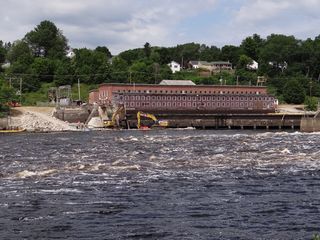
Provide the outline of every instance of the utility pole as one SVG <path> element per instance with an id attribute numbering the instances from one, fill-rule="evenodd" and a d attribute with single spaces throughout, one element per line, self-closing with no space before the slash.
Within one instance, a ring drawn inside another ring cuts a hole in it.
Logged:
<path id="1" fill-rule="evenodd" d="M 312 97 L 312 79 L 310 79 L 309 86 L 310 90 L 309 88 L 310 97 Z"/>
<path id="2" fill-rule="evenodd" d="M 236 84 L 239 85 L 239 75 L 237 75 Z"/>
<path id="3" fill-rule="evenodd" d="M 20 105 L 22 102 L 22 78 L 20 78 Z"/>
<path id="4" fill-rule="evenodd" d="M 129 75 L 129 82 L 131 85 L 132 77 L 132 72 L 130 70 Z"/>
<path id="5" fill-rule="evenodd" d="M 182 55 L 181 64 L 181 68 L 184 69 L 184 57 Z"/>
<path id="6" fill-rule="evenodd" d="M 78 77 L 78 100 L 81 100 L 80 91 L 80 80 Z"/>

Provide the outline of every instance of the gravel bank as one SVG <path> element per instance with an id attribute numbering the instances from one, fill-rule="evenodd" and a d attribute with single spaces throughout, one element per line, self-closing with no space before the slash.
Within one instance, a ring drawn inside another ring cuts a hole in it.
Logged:
<path id="1" fill-rule="evenodd" d="M 23 128 L 29 131 L 49 132 L 62 131 L 78 131 L 77 127 L 72 126 L 68 123 L 52 117 L 53 108 L 31 107 L 20 107 L 15 109 L 16 113 L 11 119 L 11 126 Z"/>

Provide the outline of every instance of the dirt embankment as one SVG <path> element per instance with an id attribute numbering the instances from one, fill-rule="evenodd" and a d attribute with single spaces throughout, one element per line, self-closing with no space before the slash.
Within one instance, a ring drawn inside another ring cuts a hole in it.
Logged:
<path id="1" fill-rule="evenodd" d="M 74 126 L 70 126 L 70 124 L 62 121 L 51 116 L 54 109 L 53 107 L 18 107 L 11 110 L 12 112 L 10 119 L 10 126 L 22 128 L 28 131 L 73 131 L 78 130 Z"/>
<path id="2" fill-rule="evenodd" d="M 283 113 L 300 114 L 309 113 L 313 113 L 315 112 L 311 112 L 305 111 L 305 106 L 303 105 L 299 105 L 285 104 L 282 104 L 278 105 L 278 109 L 277 107 L 278 112 Z"/>

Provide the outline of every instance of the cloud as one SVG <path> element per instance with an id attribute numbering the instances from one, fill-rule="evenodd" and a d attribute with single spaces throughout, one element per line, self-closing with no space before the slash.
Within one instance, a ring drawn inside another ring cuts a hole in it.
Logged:
<path id="1" fill-rule="evenodd" d="M 69 40 L 72 47 L 95 47 L 98 45 L 105 45 L 110 48 L 114 52 L 118 52 L 122 50 L 137 47 L 141 47 L 145 42 L 149 42 L 153 45 L 167 45 L 173 43 L 177 25 L 186 18 L 200 13 L 208 8 L 213 8 L 218 0 L 205 0 L 195 1 L 191 0 L 179 1 L 164 0 L 160 1 L 156 0 L 110 0 L 106 1 L 102 0 L 58 0 L 52 1 L 30 0 L 9 0 L 7 4 L 2 6 L 0 13 L 1 17 L 9 20 L 11 26 L 0 31 L 0 36 L 5 36 L 4 41 L 12 41 L 22 37 L 26 33 L 31 30 L 43 20 L 47 19 L 53 21 Z"/>
<path id="2" fill-rule="evenodd" d="M 162 0 L 81 0 L 55 0 L 51 1 L 35 0 L 8 0 L 0 7 L 0 40 L 7 41 L 13 41 L 21 38 L 43 20 L 51 20 L 58 27 L 69 40 L 70 46 L 76 48 L 86 47 L 91 48 L 98 46 L 107 46 L 113 54 L 132 48 L 142 47 L 146 41 L 155 46 L 171 46 L 193 41 L 210 45 L 222 46 L 226 44 L 238 45 L 246 37 L 256 33 L 264 37 L 272 33 L 279 33 L 296 36 L 303 39 L 319 35 L 318 28 L 320 24 L 320 18 L 317 11 L 320 7 L 320 0 L 232 0 L 186 0 L 182 1 Z"/>
<path id="3" fill-rule="evenodd" d="M 316 0 L 297 0 L 293 1 L 289 0 L 246 0 L 241 2 L 238 8 L 229 8 L 228 13 L 230 16 L 229 20 L 221 27 L 216 27 L 216 42 L 224 44 L 233 44 L 238 45 L 245 37 L 250 36 L 255 33 L 260 34 L 263 38 L 273 33 L 279 34 L 292 35 L 301 39 L 311 38 L 319 35 L 318 27 L 320 23 L 320 19 L 316 10 L 320 9 L 320 1 Z"/>

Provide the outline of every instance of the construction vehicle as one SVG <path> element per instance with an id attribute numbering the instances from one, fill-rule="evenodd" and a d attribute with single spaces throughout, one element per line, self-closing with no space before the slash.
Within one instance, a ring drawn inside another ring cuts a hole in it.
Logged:
<path id="1" fill-rule="evenodd" d="M 103 126 L 107 128 L 110 128 L 119 127 L 120 124 L 119 123 L 121 116 L 122 115 L 124 115 L 125 109 L 123 105 L 120 105 L 112 115 L 111 119 L 107 120 L 104 120 L 103 122 Z"/>
<path id="2" fill-rule="evenodd" d="M 168 127 L 168 121 L 164 120 L 158 120 L 153 114 L 147 113 L 146 113 L 139 111 L 137 114 L 137 128 L 140 129 L 142 128 L 141 123 L 141 117 L 143 117 L 151 119 L 154 121 L 153 127 Z"/>

